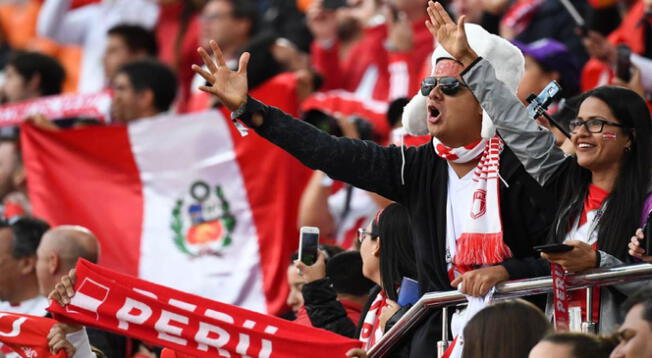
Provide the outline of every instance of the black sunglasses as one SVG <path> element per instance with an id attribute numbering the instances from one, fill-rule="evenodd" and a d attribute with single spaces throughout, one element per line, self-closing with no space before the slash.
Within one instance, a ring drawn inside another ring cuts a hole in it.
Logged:
<path id="1" fill-rule="evenodd" d="M 422 80 L 421 86 L 421 94 L 424 96 L 428 96 L 433 89 L 439 85 L 439 87 L 444 94 L 448 96 L 453 96 L 457 94 L 462 87 L 466 87 L 466 85 L 456 78 L 452 77 L 442 77 L 438 78 L 434 77 L 427 77 Z"/>
<path id="2" fill-rule="evenodd" d="M 618 123 L 608 121 L 597 118 L 592 118 L 585 121 L 578 119 L 574 119 L 569 122 L 569 128 L 572 133 L 575 133 L 579 127 L 583 125 L 589 133 L 601 133 L 606 125 L 614 126 L 624 128 L 624 126 Z"/>

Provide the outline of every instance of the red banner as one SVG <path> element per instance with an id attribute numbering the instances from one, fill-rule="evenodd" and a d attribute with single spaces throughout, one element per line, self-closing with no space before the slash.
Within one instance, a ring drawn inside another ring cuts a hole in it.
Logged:
<path id="1" fill-rule="evenodd" d="M 566 285 L 566 274 L 561 265 L 550 263 L 553 283 L 554 322 L 556 331 L 569 331 L 569 294 Z"/>
<path id="2" fill-rule="evenodd" d="M 51 96 L 4 105 L 0 107 L 0 127 L 18 125 L 27 117 L 32 115 L 39 114 L 51 119 L 55 119 L 69 117 L 76 117 L 85 116 L 105 120 L 109 114 L 111 99 L 111 95 L 109 91 L 105 91 L 91 94 L 71 94 Z"/>
<path id="3" fill-rule="evenodd" d="M 345 357 L 345 353 L 351 348 L 360 347 L 360 342 L 323 330 L 302 326 L 274 317 L 247 310 L 231 305 L 213 301 L 108 270 L 80 259 L 77 266 L 76 294 L 65 308 L 53 303 L 49 309 L 54 314 L 79 323 L 146 341 L 197 357 L 234 356 L 266 358 L 293 358 L 297 357 L 328 358 Z"/>
<path id="4" fill-rule="evenodd" d="M 41 317 L 5 312 L 0 312 L 0 352 L 4 353 L 15 352 L 24 358 L 63 358 L 67 357 L 66 352 L 62 349 L 56 354 L 51 354 L 49 350 L 47 336 L 52 326 L 58 322 L 55 320 Z M 4 349 L 9 347 L 9 350 Z"/>

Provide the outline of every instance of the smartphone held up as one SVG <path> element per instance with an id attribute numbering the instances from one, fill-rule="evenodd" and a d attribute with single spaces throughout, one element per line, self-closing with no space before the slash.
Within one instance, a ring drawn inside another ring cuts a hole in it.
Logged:
<path id="1" fill-rule="evenodd" d="M 300 239 L 299 246 L 298 259 L 306 265 L 310 266 L 316 262 L 318 257 L 319 237 L 319 228 L 307 226 L 300 227 Z"/>

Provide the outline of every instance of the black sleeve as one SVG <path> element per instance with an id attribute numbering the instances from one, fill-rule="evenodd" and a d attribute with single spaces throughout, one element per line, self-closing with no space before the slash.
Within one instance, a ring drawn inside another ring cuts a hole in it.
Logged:
<path id="1" fill-rule="evenodd" d="M 395 146 L 383 147 L 372 142 L 332 136 L 302 121 L 295 119 L 278 109 L 264 104 L 252 98 L 248 97 L 243 113 L 239 118 L 267 140 L 285 150 L 311 169 L 318 169 L 324 172 L 333 179 L 349 183 L 356 187 L 377 193 L 391 200 L 404 203 L 406 185 L 402 185 L 402 172 L 408 173 L 416 153 L 416 147 L 405 148 L 403 154 L 400 147 Z M 253 113 L 261 113 L 264 119 L 263 124 L 258 127 L 252 126 L 251 117 Z M 404 180 L 408 180 L 412 176 L 406 175 Z"/>
<path id="2" fill-rule="evenodd" d="M 336 294 L 328 278 L 324 278 L 304 285 L 302 292 L 304 299 L 304 305 L 311 322 L 314 327 L 325 329 L 340 335 L 352 338 L 355 338 L 356 325 L 348 316 L 346 311 L 342 305 L 337 299 Z"/>
<path id="3" fill-rule="evenodd" d="M 509 280 L 513 280 L 543 276 L 550 276 L 550 267 L 549 262 L 541 258 L 527 257 L 525 258 L 510 258 L 500 263 L 507 271 L 510 276 Z"/>

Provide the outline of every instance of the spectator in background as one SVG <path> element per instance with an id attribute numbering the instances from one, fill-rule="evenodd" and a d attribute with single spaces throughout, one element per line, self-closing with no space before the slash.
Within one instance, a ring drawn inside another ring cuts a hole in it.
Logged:
<path id="1" fill-rule="evenodd" d="M 552 328 L 548 320 L 540 309 L 528 302 L 520 299 L 497 302 L 483 309 L 473 316 L 466 325 L 464 329 L 464 344 L 461 358 L 527 358 L 530 351 Z"/>
<path id="2" fill-rule="evenodd" d="M 378 212 L 375 218 L 368 224 L 366 228 L 359 231 L 360 251 L 362 262 L 362 274 L 377 285 L 369 294 L 369 298 L 362 312 L 362 318 L 353 337 L 358 338 L 363 342 L 363 349 L 368 350 L 380 339 L 387 328 L 397 321 L 403 311 L 397 314 L 400 308 L 396 302 L 398 298 L 397 290 L 403 277 L 416 278 L 416 266 L 409 213 L 406 208 L 399 204 L 393 203 L 386 208 Z M 308 266 L 298 261 L 296 267 L 302 272 L 306 272 L 306 278 L 307 284 L 314 283 L 319 284 L 318 280 L 323 279 L 325 274 L 319 266 Z M 349 321 L 341 323 L 340 332 L 349 332 L 357 323 Z M 408 344 L 396 349 L 409 350 Z M 337 311 L 333 310 L 330 314 L 337 317 Z M 346 324 L 351 328 L 345 329 Z"/>
<path id="3" fill-rule="evenodd" d="M 564 44 L 553 39 L 545 38 L 529 44 L 524 44 L 516 40 L 512 42 L 523 52 L 525 59 L 525 71 L 516 94 L 523 103 L 527 104 L 526 98 L 531 94 L 538 94 L 553 80 L 558 82 L 563 89 L 557 99 L 569 99 L 579 93 L 579 77 L 580 67 L 573 54 L 569 52 Z M 537 119 L 540 124 L 553 132 L 558 146 L 572 147 L 567 137 L 559 130 L 550 124 L 543 116 Z M 549 108 L 549 112 L 557 112 L 559 102 L 556 100 Z"/>
<path id="4" fill-rule="evenodd" d="M 61 280 L 65 276 L 74 268 L 79 258 L 85 259 L 93 263 L 97 263 L 100 253 L 99 242 L 92 232 L 82 226 L 70 226 L 66 225 L 53 228 L 47 231 L 43 236 L 36 252 L 37 257 L 36 264 L 36 273 L 39 291 L 43 297 L 47 297 Z M 126 338 L 93 328 L 86 328 L 91 345 L 99 349 L 109 357 L 121 357 L 126 356 Z M 61 325 L 62 329 L 70 331 L 66 333 L 72 333 L 82 328 L 74 325 Z"/>
<path id="5" fill-rule="evenodd" d="M 557 332 L 544 337 L 531 351 L 528 358 L 608 358 L 617 344 L 616 339 L 581 333 L 571 332 Z"/>
<path id="6" fill-rule="evenodd" d="M 139 25 L 121 24 L 115 26 L 108 30 L 107 36 L 106 47 L 103 57 L 104 72 L 107 83 L 112 79 L 118 69 L 122 66 L 130 62 L 152 58 L 156 58 L 158 51 L 158 47 L 154 33 Z"/>
<path id="7" fill-rule="evenodd" d="M 14 52 L 10 56 L 5 69 L 5 73 L 4 84 L 2 89 L 4 102 L 12 103 L 44 96 L 59 94 L 65 77 L 65 73 L 61 65 L 53 58 L 39 53 L 31 52 Z"/>
<path id="8" fill-rule="evenodd" d="M 179 105 L 178 112 L 183 113 L 187 110 L 184 106 L 187 104 L 191 89 L 191 83 L 194 76 L 191 65 L 199 61 L 196 49 L 199 43 L 199 14 L 207 0 L 160 0 L 160 15 L 155 30 L 159 48 L 159 59 L 171 67 L 176 73 L 179 79 Z"/>
<path id="9" fill-rule="evenodd" d="M 82 69 L 80 75 L 78 91 L 84 93 L 95 92 L 100 90 L 106 86 L 105 76 L 102 64 L 102 57 L 106 48 L 108 30 L 118 24 L 124 23 L 140 25 L 147 29 L 152 29 L 156 24 L 159 12 L 158 4 L 148 0 L 104 0 L 77 8 L 71 9 L 72 0 L 46 0 L 41 9 L 38 20 L 37 31 L 40 36 L 49 37 L 62 44 L 78 45 L 83 47 Z"/>
<path id="10" fill-rule="evenodd" d="M 19 218 L 12 222 L 0 221 L 0 311 L 5 311 L 42 316 L 46 314 L 45 308 L 49 305 L 47 299 L 39 294 L 39 287 L 36 272 L 36 265 L 37 259 L 36 252 L 42 236 L 50 227 L 45 221 L 34 218 Z"/>
<path id="11" fill-rule="evenodd" d="M 323 1 L 315 0 L 307 14 L 308 25 L 314 37 L 311 52 L 312 62 L 316 69 L 324 78 L 324 90 L 341 89 L 351 92 L 364 99 L 389 100 L 410 95 L 416 91 L 419 84 L 421 71 L 433 49 L 433 40 L 424 25 L 426 16 L 423 0 L 391 0 L 384 9 L 375 0 L 363 0 L 349 3 L 349 7 L 358 2 L 358 8 L 345 12 L 341 9 L 333 10 L 324 6 Z M 342 37 L 338 32 L 343 23 L 338 19 L 342 13 L 347 16 L 352 16 L 362 30 L 360 35 L 351 39 Z"/>
<path id="12" fill-rule="evenodd" d="M 301 291 L 307 316 L 311 325 L 318 328 L 322 328 L 347 337 L 354 337 L 356 332 L 356 324 L 360 319 L 362 309 L 369 298 L 369 290 L 374 286 L 373 282 L 363 276 L 363 263 L 360 253 L 356 251 L 345 251 L 331 257 L 326 264 L 324 252 L 319 253 L 318 259 L 312 266 L 299 265 L 301 276 L 305 282 Z"/>
<path id="13" fill-rule="evenodd" d="M 630 61 L 641 73 L 633 73 L 632 80 L 637 77 L 646 93 L 652 93 L 652 66 L 649 62 L 652 58 L 652 27 L 651 20 L 648 15 L 652 9 L 652 1 L 644 0 L 635 0 L 618 28 L 605 37 L 597 32 L 590 32 L 583 42 L 591 58 L 584 66 L 581 77 L 581 87 L 584 92 L 596 87 L 614 83 L 615 75 L 615 69 L 618 59 L 617 46 L 621 44 L 627 45 L 631 51 Z M 626 83 L 631 89 L 635 90 L 636 83 Z M 622 78 L 620 84 L 625 84 Z"/>
<path id="14" fill-rule="evenodd" d="M 169 110 L 176 96 L 177 82 L 175 75 L 169 67 L 155 60 L 144 60 L 126 64 L 118 70 L 112 81 L 113 95 L 111 106 L 111 117 L 113 122 L 124 124 L 140 119 L 155 116 Z"/>
<path id="15" fill-rule="evenodd" d="M 0 202 L 2 203 L 1 212 L 1 217 L 8 220 L 18 216 L 31 216 L 31 204 L 27 196 L 26 174 L 20 149 L 18 127 L 2 127 L 0 130 Z"/>
<path id="16" fill-rule="evenodd" d="M 617 334 L 620 342 L 611 354 L 610 358 L 647 358 L 652 357 L 652 288 L 647 287 L 640 290 L 629 298 L 624 304 L 624 309 L 626 312 L 626 316 L 625 320 L 618 330 Z"/>
<path id="17" fill-rule="evenodd" d="M 558 0 L 519 0 L 511 3 L 509 8 L 502 18 L 500 24 L 500 35 L 509 40 L 517 40 L 523 43 L 531 43 L 544 38 L 551 38 L 563 43 L 566 47 L 576 58 L 580 66 L 584 65 L 588 59 L 588 55 L 581 38 L 577 31 L 577 26 L 570 14 Z M 571 0 L 572 5 L 577 9 L 580 14 L 586 14 L 589 7 L 585 0 Z"/>

